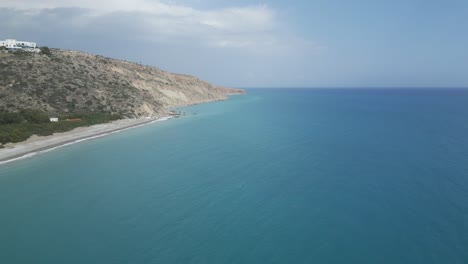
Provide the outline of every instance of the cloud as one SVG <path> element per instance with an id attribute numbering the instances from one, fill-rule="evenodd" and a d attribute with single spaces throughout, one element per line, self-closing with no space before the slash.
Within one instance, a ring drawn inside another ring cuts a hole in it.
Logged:
<path id="1" fill-rule="evenodd" d="M 267 83 L 289 71 L 293 72 L 298 68 L 303 69 L 297 61 L 313 61 L 310 57 L 322 52 L 326 49 L 319 44 L 291 34 L 286 22 L 276 9 L 266 5 L 232 6 L 221 8 L 210 8 L 198 9 L 191 6 L 160 1 L 140 0 L 131 1 L 115 0 L 91 0 L 74 1 L 52 0 L 1 0 L 0 5 L 0 16 L 2 20 L 2 28 L 0 38 L 14 38 L 34 41 L 41 45 L 71 49 L 77 49 L 121 59 L 127 59 L 161 67 L 167 70 L 191 74 L 224 85 L 243 83 L 247 85 L 254 82 L 249 76 L 256 76 L 256 83 Z"/>
<path id="2" fill-rule="evenodd" d="M 195 45 L 204 45 L 210 47 L 233 49 L 241 49 L 248 52 L 272 53 L 293 51 L 298 49 L 294 44 L 316 50 L 321 50 L 319 46 L 306 40 L 302 40 L 278 29 L 278 18 L 274 9 L 264 5 L 233 7 L 200 10 L 184 5 L 164 2 L 157 0 L 85 0 L 77 1 L 55 0 L 2 0 L 0 4 L 0 8 L 7 8 L 16 12 L 18 19 L 9 23 L 16 26 L 36 20 L 48 19 L 47 24 L 64 24 L 72 30 L 87 30 L 92 32 L 99 29 L 103 32 L 119 30 L 121 34 L 148 41 L 172 43 L 183 41 L 189 41 Z M 66 17 L 62 16 L 63 13 L 67 13 Z M 129 24 L 122 25 L 123 21 Z"/>
<path id="3" fill-rule="evenodd" d="M 262 5 L 205 10 L 199 10 L 188 6 L 166 3 L 159 1 L 138 0 L 134 1 L 114 0 L 105 0 L 101 1 L 91 0 L 74 1 L 48 0 L 39 1 L 35 0 L 5 0 L 0 3 L 0 8 L 11 8 L 20 12 L 24 15 L 37 15 L 43 12 L 47 14 L 49 9 L 73 9 L 78 8 L 87 11 L 82 13 L 82 17 L 71 17 L 77 25 L 85 26 L 94 24 L 103 18 L 109 18 L 116 14 L 123 16 L 134 15 L 136 21 L 140 21 L 144 23 L 139 25 L 145 27 L 148 35 L 155 35 L 157 40 L 162 33 L 167 40 L 170 36 L 175 37 L 188 37 L 200 36 L 200 38 L 213 39 L 211 44 L 220 46 L 243 47 L 250 43 L 245 41 L 246 36 L 257 34 L 266 35 L 271 34 L 274 26 L 275 16 L 274 12 L 271 8 Z M 227 35 L 230 39 L 224 39 Z M 238 41 L 235 36 L 239 37 Z"/>

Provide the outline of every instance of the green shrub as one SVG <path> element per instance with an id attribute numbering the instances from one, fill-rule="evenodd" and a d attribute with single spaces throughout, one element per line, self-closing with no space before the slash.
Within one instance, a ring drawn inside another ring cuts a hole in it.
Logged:
<path id="1" fill-rule="evenodd" d="M 19 50 L 14 51 L 13 53 L 15 56 L 24 57 L 32 55 L 32 53 L 30 52 L 19 49 Z"/>
<path id="2" fill-rule="evenodd" d="M 20 142 L 27 139 L 34 134 L 42 136 L 52 135 L 53 133 L 69 131 L 77 127 L 94 125 L 95 124 L 105 123 L 124 118 L 122 116 L 117 114 L 97 113 L 78 113 L 62 115 L 56 115 L 62 121 L 58 122 L 50 122 L 49 117 L 47 113 L 35 110 L 23 110 L 17 113 L 5 112 L 0 112 L 0 144 L 5 144 L 9 142 Z M 82 120 L 75 122 L 67 122 L 63 120 L 78 118 Z"/>
<path id="3" fill-rule="evenodd" d="M 41 54 L 49 56 L 51 55 L 51 51 L 50 50 L 47 46 L 42 46 L 44 47 L 40 47 L 40 50 Z"/>

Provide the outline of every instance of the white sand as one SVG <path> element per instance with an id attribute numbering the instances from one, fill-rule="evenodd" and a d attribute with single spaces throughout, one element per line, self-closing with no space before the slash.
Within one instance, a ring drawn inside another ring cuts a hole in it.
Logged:
<path id="1" fill-rule="evenodd" d="M 80 127 L 64 133 L 56 133 L 50 136 L 38 136 L 34 135 L 25 141 L 17 143 L 10 143 L 5 145 L 5 148 L 0 149 L 0 164 L 2 164 L 16 160 L 25 158 L 60 147 L 95 138 L 118 132 L 124 130 L 146 124 L 170 119 L 172 117 L 164 117 L 158 119 L 154 118 L 136 119 L 125 119 L 114 121 L 110 123 L 96 125 L 88 127 Z"/>

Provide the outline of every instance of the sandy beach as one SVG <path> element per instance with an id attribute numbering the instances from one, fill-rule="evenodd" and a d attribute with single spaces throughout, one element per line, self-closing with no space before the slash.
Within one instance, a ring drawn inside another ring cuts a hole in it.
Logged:
<path id="1" fill-rule="evenodd" d="M 48 151 L 59 147 L 107 135 L 131 128 L 137 127 L 145 124 L 167 120 L 172 117 L 163 117 L 161 118 L 124 119 L 104 124 L 100 124 L 87 127 L 80 127 L 64 133 L 56 133 L 50 136 L 38 136 L 34 135 L 27 140 L 22 142 L 5 144 L 5 148 L 0 149 L 0 164 L 6 163 L 20 159 L 26 158 L 42 152 Z"/>

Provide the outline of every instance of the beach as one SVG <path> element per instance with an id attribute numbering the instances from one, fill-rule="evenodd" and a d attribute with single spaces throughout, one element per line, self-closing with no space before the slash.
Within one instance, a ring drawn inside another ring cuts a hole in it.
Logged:
<path id="1" fill-rule="evenodd" d="M 21 159 L 33 156 L 40 153 L 49 151 L 60 147 L 103 136 L 124 130 L 155 122 L 164 121 L 170 119 L 170 115 L 165 117 L 157 118 L 123 119 L 108 123 L 95 125 L 87 127 L 79 127 L 67 132 L 58 133 L 48 136 L 38 136 L 34 135 L 27 140 L 22 142 L 5 144 L 5 148 L 0 149 L 0 164 L 2 164 Z"/>

